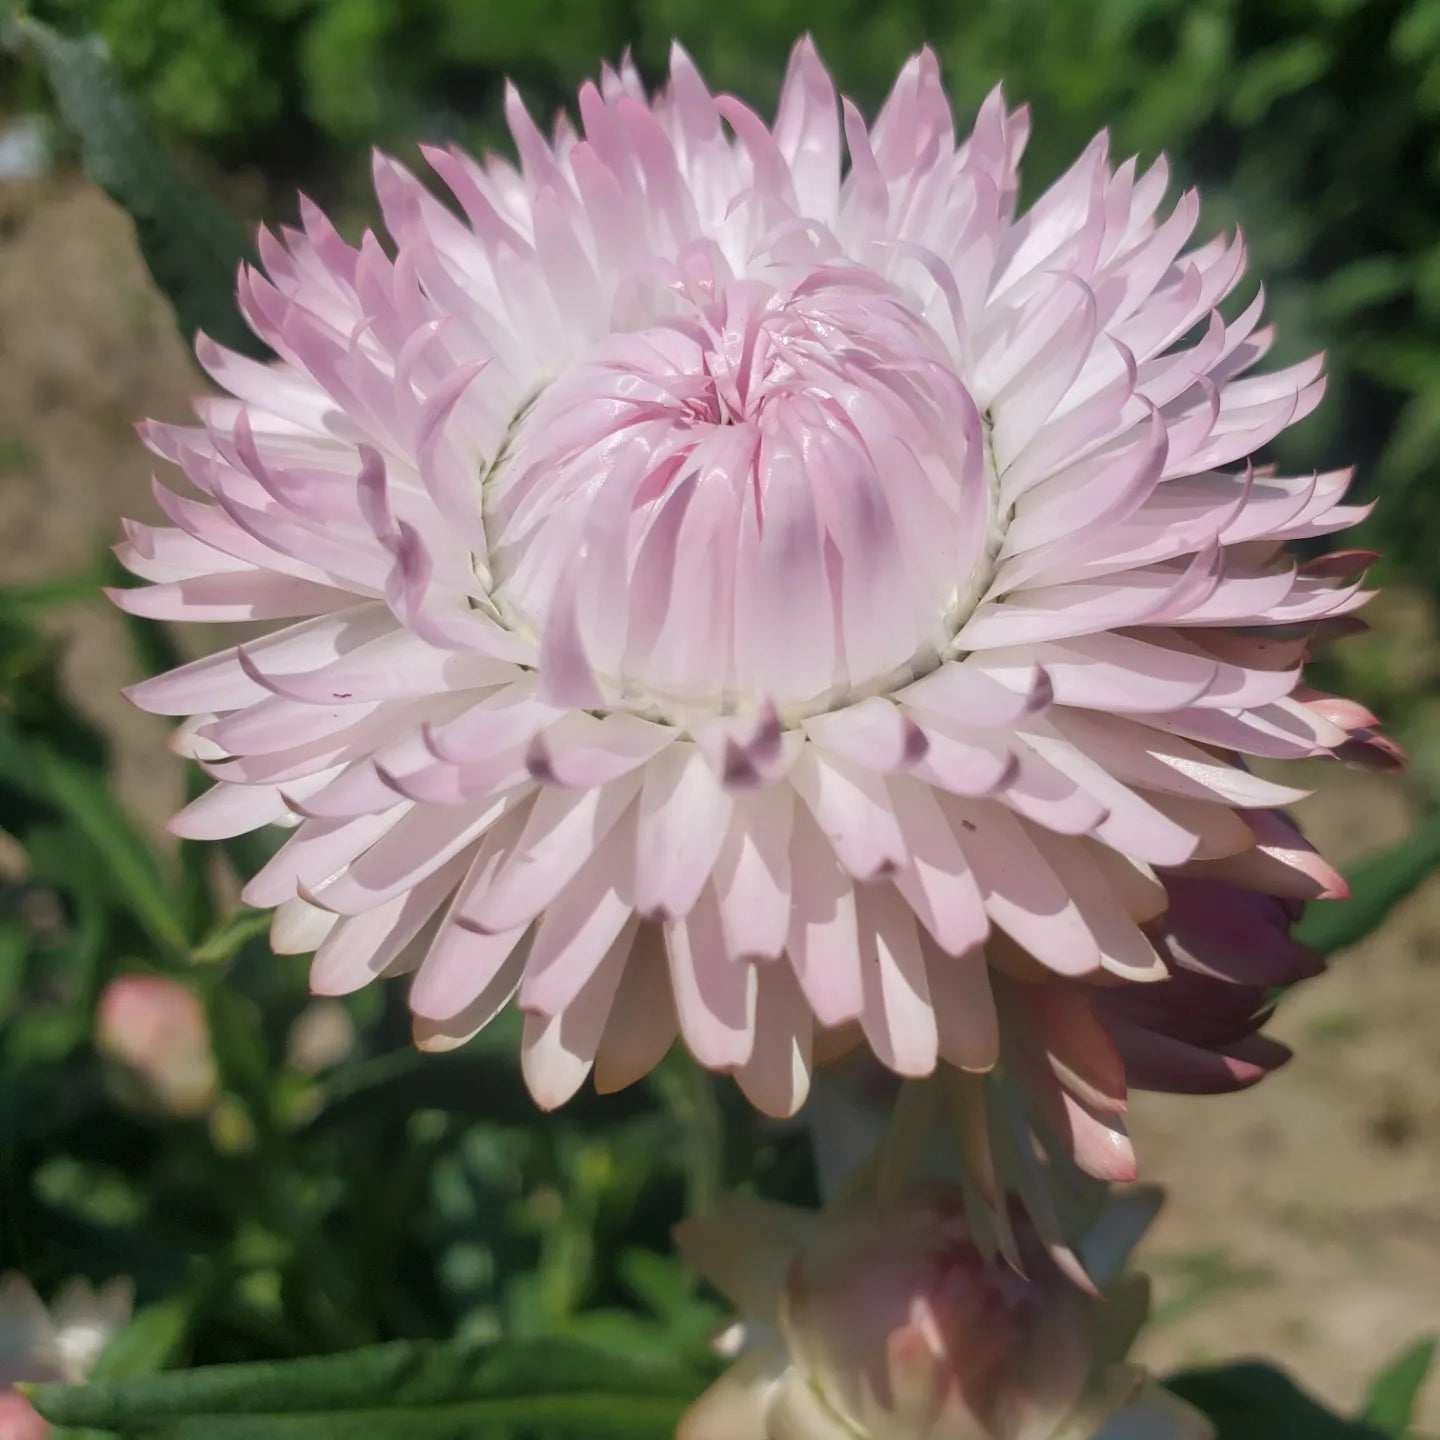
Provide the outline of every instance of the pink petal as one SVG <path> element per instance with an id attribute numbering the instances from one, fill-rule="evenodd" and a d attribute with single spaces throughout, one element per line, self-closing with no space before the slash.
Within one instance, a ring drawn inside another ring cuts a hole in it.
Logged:
<path id="1" fill-rule="evenodd" d="M 532 804 L 522 833 L 506 863 L 467 912 L 478 928 L 500 931 L 529 923 L 569 887 L 577 874 L 608 841 L 608 837 L 639 789 L 640 777 L 636 773 L 592 790 L 542 789 Z"/>
<path id="2" fill-rule="evenodd" d="M 777 1118 L 792 1117 L 804 1103 L 809 1091 L 814 1020 L 793 973 L 784 965 L 768 964 L 757 969 L 756 1027 L 754 1046 L 749 1060 L 734 1073 L 738 1084 L 752 1104 L 764 1114 Z"/>
<path id="3" fill-rule="evenodd" d="M 656 920 L 684 916 L 693 908 L 719 856 L 733 808 L 733 799 L 724 791 L 700 751 L 692 744 L 679 741 L 660 753 L 646 768 L 639 800 L 635 865 L 635 905 L 642 915 Z"/>
<path id="4" fill-rule="evenodd" d="M 1089 975 L 1102 964 L 1099 946 L 1074 897 L 1037 845 L 1036 833 L 999 806 L 947 798 L 942 804 L 963 845 L 982 892 L 989 917 L 1041 961 L 1061 974 Z"/>
<path id="5" fill-rule="evenodd" d="M 982 943 L 988 934 L 989 922 L 981 894 L 961 843 L 931 790 L 918 782 L 898 778 L 891 782 L 891 795 L 910 863 L 893 874 L 893 884 L 944 953 L 957 956 Z"/>
<path id="6" fill-rule="evenodd" d="M 977 1073 L 989 1071 L 1000 1059 L 999 1024 L 984 951 L 977 949 L 961 954 L 945 954 L 926 945 L 926 969 L 931 1001 L 935 1016 L 939 1058 L 958 1069 Z"/>
<path id="7" fill-rule="evenodd" d="M 776 786 L 737 798 L 733 818 L 716 864 L 713 880 L 727 951 L 735 957 L 775 959 L 783 954 L 791 925 L 791 838 L 794 816 L 794 794 L 787 786 Z"/>
<path id="8" fill-rule="evenodd" d="M 511 854 L 523 827 L 526 812 L 519 808 L 496 824 L 479 844 L 469 868 L 412 983 L 409 996 L 410 1009 L 419 1018 L 433 1022 L 449 1021 L 465 1014 L 512 965 L 515 955 L 524 963 L 527 953 L 521 943 L 529 927 L 525 924 L 506 931 L 484 931 L 470 917 L 471 907 L 486 893 L 493 878 Z"/>
<path id="9" fill-rule="evenodd" d="M 913 916 L 890 886 L 871 885 L 857 892 L 857 904 L 863 1002 L 860 1020 L 866 1036 L 877 1057 L 892 1070 L 907 1076 L 926 1076 L 933 1071 L 938 1055 L 938 1033 L 930 996 L 925 963 Z"/>
<path id="10" fill-rule="evenodd" d="M 864 879 L 891 872 L 905 861 L 904 845 L 884 780 L 860 767 L 812 746 L 802 752 L 791 773 L 791 781 L 845 869 L 856 878 Z"/>
<path id="11" fill-rule="evenodd" d="M 807 814 L 797 812 L 792 843 L 791 920 L 787 954 L 809 1003 L 822 1025 L 833 1027 L 859 1018 L 863 1008 L 862 965 L 857 926 L 857 900 L 854 884 L 840 868 L 828 843 Z"/>
<path id="12" fill-rule="evenodd" d="M 629 954 L 630 936 L 626 934 L 613 944 L 565 1010 L 550 1016 L 533 1013 L 526 1014 L 521 1054 L 522 1070 L 528 1089 L 542 1110 L 554 1110 L 571 1098 L 590 1073 Z"/>
<path id="13" fill-rule="evenodd" d="M 395 960 L 461 881 L 469 861 L 463 854 L 448 862 L 403 893 L 363 913 L 341 918 L 318 948 L 309 974 L 312 992 L 319 995 L 347 995 L 390 969 Z"/>
<path id="14" fill-rule="evenodd" d="M 606 1028 L 596 1054 L 594 1081 L 598 1093 L 613 1093 L 643 1078 L 666 1056 L 679 1031 L 667 967 L 664 938 L 659 926 L 642 923 L 632 944 L 630 958 L 616 992 Z"/>
<path id="15" fill-rule="evenodd" d="M 754 964 L 732 960 L 726 952 L 718 912 L 712 896 L 706 891 L 684 917 L 668 922 L 664 927 L 677 1014 L 685 1043 L 699 1063 L 713 1069 L 739 1068 L 750 1059 L 755 1039 L 757 978 Z"/>

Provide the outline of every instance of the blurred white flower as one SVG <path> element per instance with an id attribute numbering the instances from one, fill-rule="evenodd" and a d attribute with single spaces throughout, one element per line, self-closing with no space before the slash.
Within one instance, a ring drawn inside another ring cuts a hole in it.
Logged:
<path id="1" fill-rule="evenodd" d="M 0 180 L 8 181 L 40 179 L 52 170 L 54 149 L 50 124 L 44 116 L 28 114 L 13 119 L 0 128 Z M 7 1440 L 4 1430 L 0 1427 L 0 1440 Z"/>
<path id="2" fill-rule="evenodd" d="M 133 1283 L 127 1278 L 114 1279 L 97 1288 L 81 1278 L 70 1282 L 58 1293 L 48 1310 L 26 1278 L 12 1272 L 0 1279 L 0 1440 L 39 1440 L 49 1429 L 24 1396 L 12 1388 L 19 1383 L 81 1383 L 86 1379 L 110 1340 L 130 1319 L 133 1308 Z"/>

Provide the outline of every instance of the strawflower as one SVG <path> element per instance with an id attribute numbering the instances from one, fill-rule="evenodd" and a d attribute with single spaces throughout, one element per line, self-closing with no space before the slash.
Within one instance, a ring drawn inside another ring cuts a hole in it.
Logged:
<path id="1" fill-rule="evenodd" d="M 349 245 L 311 203 L 240 278 L 241 310 L 278 358 L 257 364 L 201 339 L 199 358 L 226 394 L 198 402 L 199 425 L 144 430 L 199 494 L 156 489 L 169 526 L 131 525 L 120 556 L 147 585 L 116 594 L 130 612 L 175 621 L 266 622 L 269 633 L 132 688 L 138 705 L 186 719 L 176 741 L 217 783 L 173 822 L 180 835 L 214 839 L 277 823 L 294 829 L 244 897 L 275 912 L 275 950 L 314 953 L 312 988 L 333 996 L 408 970 L 417 1042 L 435 1050 L 461 1043 L 519 997 L 526 1082 L 543 1107 L 562 1104 L 587 1078 L 612 1091 L 647 1073 L 676 1039 L 775 1116 L 799 1109 L 815 1062 L 856 1033 L 898 1075 L 990 1071 L 1020 1013 L 1096 1008 L 1137 1070 L 1172 1085 L 1198 1049 L 1244 1081 L 1273 1061 L 1237 1017 L 1218 1041 L 1110 997 L 1169 978 L 1166 908 L 1201 882 L 1283 906 L 1344 890 L 1334 870 L 1271 813 L 1303 792 L 1250 770 L 1248 757 L 1392 759 L 1358 707 L 1296 688 L 1309 643 L 1362 603 L 1363 553 L 1297 563 L 1286 546 L 1355 524 L 1345 472 L 1282 478 L 1246 461 L 1321 400 L 1321 360 L 1254 375 L 1271 342 L 1260 298 L 1221 314 L 1246 264 L 1238 234 L 1194 244 L 1196 194 L 1167 205 L 1168 167 L 1112 160 L 1103 134 L 1028 211 L 1016 199 L 1029 118 L 995 91 L 959 135 L 931 53 L 910 60 L 869 128 L 804 40 L 794 50 L 774 125 L 706 85 L 677 47 L 667 87 L 651 96 L 628 64 L 580 91 L 579 118 L 543 136 L 512 91 L 506 108 L 520 162 L 426 150 L 457 211 L 383 155 L 374 176 L 389 237 Z M 1126 1153 L 1117 1115 L 1068 1085 L 1076 1154 Z M 1240 985 L 1266 985 L 1235 955 Z"/>

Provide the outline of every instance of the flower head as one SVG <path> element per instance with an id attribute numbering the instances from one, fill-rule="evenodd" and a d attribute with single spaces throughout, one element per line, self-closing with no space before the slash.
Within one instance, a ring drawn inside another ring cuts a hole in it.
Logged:
<path id="1" fill-rule="evenodd" d="M 849 1024 L 897 1074 L 993 1067 L 1003 1031 L 991 977 L 1059 976 L 1074 987 L 1142 984 L 1170 973 L 1152 926 L 1181 875 L 1298 899 L 1335 891 L 1339 878 L 1308 849 L 1275 841 L 1267 810 L 1300 793 L 1247 770 L 1244 756 L 1379 755 L 1359 717 L 1295 690 L 1309 632 L 1362 601 L 1353 565 L 1287 559 L 1285 544 L 1353 524 L 1345 473 L 1279 478 L 1243 462 L 1320 400 L 1320 361 L 1253 376 L 1270 343 L 1259 303 L 1221 314 L 1245 267 L 1239 236 L 1193 245 L 1195 194 L 1165 209 L 1166 165 L 1112 164 L 1104 135 L 1025 213 L 1015 201 L 1029 117 L 994 93 L 960 137 L 930 52 L 914 57 L 868 129 L 805 40 L 795 49 L 773 127 L 731 96 L 713 96 L 678 48 L 667 87 L 651 97 L 629 66 L 580 91 L 580 122 L 542 136 L 513 92 L 506 107 L 520 162 L 426 151 L 458 213 L 384 156 L 374 174 L 390 240 L 348 245 L 311 204 L 240 280 L 243 313 L 278 358 L 260 365 L 201 340 L 199 357 L 228 395 L 199 402 L 199 427 L 149 426 L 149 444 L 184 470 L 199 498 L 158 490 L 170 527 L 131 526 L 121 557 L 149 586 L 117 594 L 131 612 L 168 619 L 273 622 L 271 633 L 134 687 L 142 707 L 189 717 L 176 742 L 217 781 L 174 822 L 180 834 L 210 839 L 280 822 L 294 834 L 245 891 L 250 904 L 276 907 L 275 949 L 315 952 L 313 988 L 335 995 L 405 969 L 422 1046 L 460 1044 L 519 994 L 527 1081 L 542 1105 L 561 1104 L 587 1077 L 610 1090 L 644 1075 L 676 1038 L 773 1114 L 802 1104 L 815 1054 Z"/>
<path id="2" fill-rule="evenodd" d="M 1147 1290 L 1142 1280 L 1115 1281 L 1126 1255 L 1154 1210 L 1154 1196 L 1142 1193 L 1116 1201 L 1094 1221 L 1083 1249 L 1099 1283 L 1111 1287 L 1111 1299 L 1083 1292 L 1053 1265 L 1036 1235 L 1017 1220 L 1025 1273 L 988 1260 L 973 1239 L 959 1192 L 941 1189 L 884 1211 L 852 1203 L 819 1215 L 748 1199 L 730 1200 L 713 1218 L 683 1222 L 676 1234 L 684 1258 L 742 1308 L 738 1363 L 692 1410 L 679 1429 L 680 1440 L 1041 1440 L 1085 1440 L 1148 1392 L 1143 1374 L 1120 1363 L 1145 1313 Z M 1212 1432 L 1200 1417 L 1177 1405 L 1143 1433 L 1157 1440 L 1201 1440 Z"/>
<path id="3" fill-rule="evenodd" d="M 174 1116 L 194 1116 L 207 1111 L 218 1089 L 218 1075 L 202 1001 L 193 990 L 160 976 L 127 975 L 110 982 L 100 997 L 96 1014 L 96 1045 L 104 1053 L 117 1059 L 141 1081 L 149 1097 Z"/>

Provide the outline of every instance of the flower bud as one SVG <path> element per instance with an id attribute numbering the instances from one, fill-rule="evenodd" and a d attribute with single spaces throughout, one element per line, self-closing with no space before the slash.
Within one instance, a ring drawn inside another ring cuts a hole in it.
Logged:
<path id="1" fill-rule="evenodd" d="M 50 1432 L 50 1426 L 35 1410 L 27 1398 L 17 1391 L 0 1393 L 0 1440 L 43 1440 Z"/>
<path id="2" fill-rule="evenodd" d="M 357 1039 L 355 1025 L 344 1005 L 339 1000 L 321 999 L 310 1003 L 295 1020 L 288 1034 L 286 1058 L 288 1066 L 306 1075 L 317 1075 L 340 1064 L 353 1053 Z"/>
<path id="3" fill-rule="evenodd" d="M 870 1212 L 828 1229 L 792 1266 L 782 1296 L 781 1327 L 806 1373 L 807 1386 L 849 1429 L 875 1440 L 1012 1440 L 1049 1432 L 1044 1423 L 1070 1411 L 1085 1387 L 1093 1358 L 1085 1324 L 1090 1303 L 1036 1248 L 1027 1258 L 1028 1278 L 982 1257 L 957 1207 L 940 1204 L 907 1211 L 901 1224 Z"/>
<path id="4" fill-rule="evenodd" d="M 218 1088 L 218 1077 L 202 1003 L 194 992 L 170 980 L 155 976 L 126 975 L 112 982 L 101 995 L 97 1011 L 96 1042 L 98 1049 L 120 1061 L 141 1080 L 150 1098 L 171 1115 L 182 1117 L 200 1116 L 210 1107 Z"/>
<path id="5" fill-rule="evenodd" d="M 1146 1309 L 1144 1281 L 1120 1281 L 1107 1297 L 1072 1282 L 1018 1211 L 1013 1222 L 1020 1269 L 984 1255 L 967 1224 L 959 1191 L 946 1189 L 915 1198 L 892 1210 L 854 1204 L 816 1215 L 748 1199 L 731 1201 L 714 1217 L 682 1224 L 676 1238 L 686 1261 L 736 1301 L 745 1314 L 734 1368 L 683 1418 L 677 1440 L 1087 1440 L 1146 1393 L 1145 1374 L 1120 1362 Z M 1080 1247 L 1095 1258 L 1097 1280 L 1112 1279 L 1138 1232 L 1132 1211 L 1154 1209 L 1121 1201 L 1101 1211 Z M 1204 1440 L 1211 1433 L 1205 1420 L 1183 1405 L 1140 1432 L 1152 1440 Z"/>

